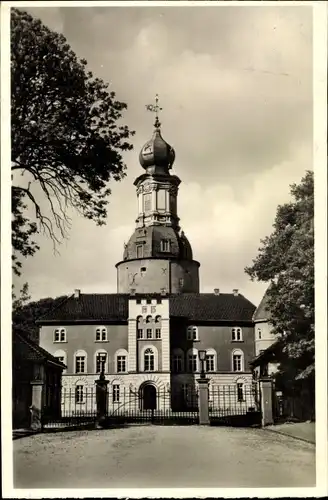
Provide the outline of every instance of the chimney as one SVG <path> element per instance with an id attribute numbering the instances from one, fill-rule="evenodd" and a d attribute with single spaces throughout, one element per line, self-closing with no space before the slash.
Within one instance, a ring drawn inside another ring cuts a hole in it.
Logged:
<path id="1" fill-rule="evenodd" d="M 234 296 L 238 296 L 239 294 L 239 290 L 237 289 L 233 289 L 233 294 Z"/>
<path id="2" fill-rule="evenodd" d="M 131 288 L 130 291 L 130 295 L 133 295 L 133 297 L 136 293 L 136 289 L 135 288 Z"/>
<path id="3" fill-rule="evenodd" d="M 166 296 L 167 295 L 167 291 L 166 288 L 161 288 L 161 295 Z"/>
<path id="4" fill-rule="evenodd" d="M 216 288 L 214 290 L 214 294 L 216 295 L 220 295 L 220 289 Z"/>
<path id="5" fill-rule="evenodd" d="M 74 297 L 75 299 L 79 299 L 80 298 L 81 290 L 79 289 L 75 289 L 74 292 Z"/>

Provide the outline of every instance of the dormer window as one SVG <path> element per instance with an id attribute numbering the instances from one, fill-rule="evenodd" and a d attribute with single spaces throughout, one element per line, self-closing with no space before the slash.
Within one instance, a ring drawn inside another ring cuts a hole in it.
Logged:
<path id="1" fill-rule="evenodd" d="M 161 240 L 161 251 L 164 252 L 169 252 L 170 250 L 170 241 L 166 239 L 162 239 L 164 240 Z"/>

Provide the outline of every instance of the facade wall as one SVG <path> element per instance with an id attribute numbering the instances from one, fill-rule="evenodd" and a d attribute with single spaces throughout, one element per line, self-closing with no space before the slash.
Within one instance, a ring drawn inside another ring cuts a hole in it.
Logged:
<path id="1" fill-rule="evenodd" d="M 275 337 L 272 332 L 272 328 L 270 324 L 267 320 L 262 321 L 257 321 L 255 324 L 255 355 L 258 356 L 261 351 L 265 350 L 272 345 L 275 340 Z"/>
<path id="2" fill-rule="evenodd" d="M 76 352 L 80 350 L 86 351 L 87 359 L 87 373 L 96 373 L 95 368 L 95 359 L 97 351 L 106 351 L 108 359 L 106 372 L 115 372 L 115 353 L 120 349 L 128 350 L 128 324 L 113 324 L 97 325 L 93 324 L 87 325 L 62 325 L 48 326 L 42 326 L 40 330 L 40 339 L 39 344 L 51 354 L 54 355 L 60 351 L 65 353 L 66 360 L 64 361 L 67 366 L 64 374 L 72 374 L 75 370 L 75 362 L 74 357 Z M 66 329 L 66 342 L 54 342 L 54 330 L 64 328 Z M 107 327 L 107 341 L 96 341 L 96 328 Z"/>
<path id="3" fill-rule="evenodd" d="M 249 364 L 255 356 L 254 330 L 254 326 L 241 326 L 237 323 L 234 325 L 219 325 L 213 326 L 197 325 L 199 341 L 191 341 L 187 339 L 187 324 L 183 322 L 172 322 L 171 327 L 171 348 L 172 352 L 176 348 L 181 348 L 185 354 L 192 348 L 199 350 L 204 349 L 208 350 L 213 349 L 216 354 L 216 371 L 223 372 L 232 372 L 232 358 L 234 351 L 238 350 L 242 351 L 244 359 L 243 372 L 251 373 Z M 232 327 L 242 327 L 242 341 L 232 341 Z"/>
<path id="4" fill-rule="evenodd" d="M 130 293 L 131 289 L 134 289 L 136 293 L 160 293 L 163 288 L 169 293 L 195 292 L 199 292 L 199 264 L 195 261 L 171 261 L 168 259 L 138 259 L 134 260 L 121 262 L 117 266 L 117 289 L 118 293 Z"/>

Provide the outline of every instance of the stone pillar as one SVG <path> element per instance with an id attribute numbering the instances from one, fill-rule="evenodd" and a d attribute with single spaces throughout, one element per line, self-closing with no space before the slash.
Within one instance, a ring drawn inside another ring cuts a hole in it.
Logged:
<path id="1" fill-rule="evenodd" d="M 107 388 L 109 381 L 105 379 L 104 371 L 102 372 L 98 380 L 96 380 L 96 393 L 97 415 L 97 420 L 96 427 L 99 428 L 104 424 L 107 413 L 108 401 L 108 393 Z"/>
<path id="2" fill-rule="evenodd" d="M 31 417 L 31 421 L 30 426 L 32 430 L 37 431 L 41 430 L 42 426 L 41 419 L 42 410 L 43 406 L 44 390 L 44 383 L 40 380 L 35 380 L 31 382 L 32 388 L 32 402 L 30 407 Z"/>
<path id="3" fill-rule="evenodd" d="M 260 394 L 261 400 L 261 414 L 262 412 L 261 424 L 263 427 L 268 425 L 272 425 L 274 423 L 273 416 L 273 412 L 272 383 L 272 379 L 268 377 L 262 377 L 259 381 Z"/>
<path id="4" fill-rule="evenodd" d="M 199 387 L 199 424 L 202 425 L 209 425 L 210 422 L 209 417 L 209 379 L 203 378 L 201 378 L 197 380 Z"/>

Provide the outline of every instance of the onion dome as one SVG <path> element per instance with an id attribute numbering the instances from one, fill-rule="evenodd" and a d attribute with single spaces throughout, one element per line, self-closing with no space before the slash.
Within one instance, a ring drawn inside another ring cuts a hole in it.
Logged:
<path id="1" fill-rule="evenodd" d="M 152 137 L 142 148 L 139 155 L 139 160 L 142 167 L 146 170 L 154 170 L 154 167 L 160 167 L 165 170 L 171 169 L 175 159 L 175 152 L 173 148 L 162 138 L 160 128 L 155 124 L 155 130 Z"/>

